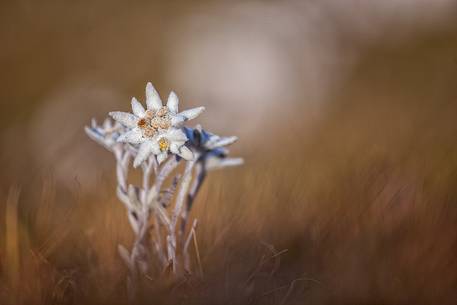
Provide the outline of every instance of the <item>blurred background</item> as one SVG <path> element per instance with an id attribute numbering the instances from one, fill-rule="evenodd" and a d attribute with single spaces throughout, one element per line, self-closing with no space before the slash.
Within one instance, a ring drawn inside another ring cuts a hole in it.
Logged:
<path id="1" fill-rule="evenodd" d="M 245 166 L 211 174 L 197 201 L 192 215 L 200 220 L 198 239 L 203 261 L 204 277 L 173 288 L 152 284 L 146 303 L 236 304 L 454 304 L 457 300 L 457 2 L 452 0 L 190 1 L 41 1 L 20 0 L 0 2 L 0 202 L 0 304 L 111 304 L 125 302 L 124 285 L 125 271 L 115 249 L 118 242 L 130 245 L 132 237 L 122 205 L 115 198 L 114 161 L 111 155 L 85 136 L 83 127 L 94 117 L 101 121 L 110 110 L 128 111 L 132 95 L 143 101 L 146 82 L 151 81 L 165 100 L 172 89 L 179 95 L 181 109 L 204 105 L 207 111 L 196 120 L 214 133 L 241 137 L 230 152 L 245 159 Z"/>

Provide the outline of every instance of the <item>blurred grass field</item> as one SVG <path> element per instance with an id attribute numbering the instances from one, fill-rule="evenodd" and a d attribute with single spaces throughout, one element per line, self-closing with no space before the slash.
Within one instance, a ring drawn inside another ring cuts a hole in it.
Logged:
<path id="1" fill-rule="evenodd" d="M 145 304 L 455 304 L 457 297 L 457 46 L 455 20 L 445 27 L 418 31 L 398 41 L 383 36 L 361 47 L 355 64 L 326 99 L 324 106 L 314 107 L 305 101 L 286 105 L 264 119 L 271 120 L 253 135 L 242 136 L 233 149 L 233 154 L 245 157 L 246 164 L 242 167 L 211 173 L 196 201 L 192 216 L 199 219 L 197 236 L 202 272 L 174 282 L 162 277 L 146 279 L 141 302 Z M 11 117 L 2 112 L 4 130 L 0 160 L 4 173 L 0 180 L 0 304 L 126 304 L 125 281 L 126 271 L 116 251 L 117 244 L 131 245 L 132 237 L 123 206 L 115 197 L 114 164 L 109 154 L 84 137 L 82 128 L 75 134 L 49 135 L 57 142 L 66 137 L 77 139 L 68 146 L 57 147 L 51 165 L 36 158 L 28 143 L 33 110 L 25 109 L 24 104 L 11 105 Z M 82 157 L 92 168 L 101 167 L 85 175 L 92 185 L 88 186 L 69 170 L 79 164 L 70 162 L 65 183 L 54 166 L 84 145 Z M 127 87 L 142 88 L 139 74 L 131 73 Z M 94 106 L 98 114 L 111 107 L 108 101 Z M 37 91 L 31 90 L 21 95 L 30 100 Z M 115 107 L 127 102 L 114 95 Z M 65 122 L 65 118 L 56 118 L 56 122 Z"/>

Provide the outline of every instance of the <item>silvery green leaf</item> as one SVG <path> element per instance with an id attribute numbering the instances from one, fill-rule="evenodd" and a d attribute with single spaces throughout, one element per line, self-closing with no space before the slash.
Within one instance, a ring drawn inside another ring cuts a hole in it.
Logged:
<path id="1" fill-rule="evenodd" d="M 145 114 L 145 110 L 144 108 L 138 100 L 134 97 L 133 97 L 131 101 L 132 111 L 134 115 L 141 118 L 142 116 L 143 118 Z"/>
<path id="2" fill-rule="evenodd" d="M 175 142 L 170 145 L 170 152 L 172 152 L 174 154 L 179 155 L 180 152 L 179 148 L 185 144 L 181 142 L 182 143 L 179 143 Z"/>
<path id="3" fill-rule="evenodd" d="M 187 119 L 179 114 L 178 115 L 172 116 L 171 119 L 171 125 L 175 127 L 178 127 L 182 125 Z"/>
<path id="4" fill-rule="evenodd" d="M 148 141 L 141 144 L 137 155 L 135 158 L 133 166 L 136 168 L 137 167 L 148 158 L 151 153 L 156 152 L 158 148 L 158 144 L 156 142 Z"/>
<path id="5" fill-rule="evenodd" d="M 103 128 L 105 131 L 110 129 L 114 126 L 112 126 L 112 121 L 108 118 L 106 118 L 103 123 Z"/>
<path id="6" fill-rule="evenodd" d="M 90 128 L 86 126 L 85 131 L 89 138 L 93 140 L 107 149 L 107 150 L 112 151 L 112 147 L 115 143 L 110 136 L 110 135 L 107 136 L 100 132 L 99 128 Z"/>
<path id="7" fill-rule="evenodd" d="M 156 110 L 160 109 L 163 105 L 159 95 L 155 88 L 153 86 L 149 81 L 146 86 L 146 100 L 147 108 L 150 110 Z"/>
<path id="8" fill-rule="evenodd" d="M 232 137 L 219 137 L 216 139 L 210 139 L 207 144 L 208 149 L 212 149 L 220 147 L 227 146 L 232 144 L 238 140 L 238 137 L 234 136 L 230 136 Z"/>
<path id="9" fill-rule="evenodd" d="M 178 97 L 174 91 L 170 92 L 167 102 L 167 106 L 170 111 L 174 114 L 176 114 L 178 113 L 179 101 Z"/>
<path id="10" fill-rule="evenodd" d="M 86 134 L 93 140 L 102 145 L 104 145 L 104 137 L 99 133 L 94 130 L 96 129 L 90 128 L 86 126 L 85 129 Z"/>
<path id="11" fill-rule="evenodd" d="M 182 146 L 178 148 L 178 152 L 177 154 L 184 159 L 188 161 L 189 161 L 194 159 L 194 155 L 191 150 L 187 147 L 183 145 L 184 146 Z"/>
<path id="12" fill-rule="evenodd" d="M 133 129 L 127 132 L 122 134 L 117 138 L 117 142 L 121 142 L 135 144 L 139 144 L 145 141 L 144 140 L 141 130 L 140 130 L 137 128 L 133 128 Z"/>
<path id="13" fill-rule="evenodd" d="M 113 111 L 115 112 L 110 112 L 109 115 L 115 120 L 127 127 L 132 128 L 136 127 L 139 119 L 134 115 L 133 114 L 119 111 Z"/>
<path id="14" fill-rule="evenodd" d="M 162 135 L 171 141 L 181 142 L 185 142 L 187 141 L 187 137 L 185 133 L 180 129 L 174 128 L 170 128 L 167 132 Z"/>
<path id="15" fill-rule="evenodd" d="M 186 121 L 187 120 L 190 120 L 195 118 L 199 116 L 205 109 L 205 107 L 198 107 L 190 109 L 181 112 L 177 115 L 184 117 Z"/>
<path id="16" fill-rule="evenodd" d="M 206 168 L 208 171 L 213 170 L 221 169 L 221 168 L 237 166 L 242 165 L 245 161 L 241 158 L 222 158 L 224 159 L 216 158 L 209 158 L 206 162 Z"/>

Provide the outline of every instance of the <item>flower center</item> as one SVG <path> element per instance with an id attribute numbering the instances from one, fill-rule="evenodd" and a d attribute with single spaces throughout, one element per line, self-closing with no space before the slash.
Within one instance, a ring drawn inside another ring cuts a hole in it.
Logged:
<path id="1" fill-rule="evenodd" d="M 165 106 L 156 111 L 151 110 L 147 110 L 145 117 L 140 119 L 137 125 L 142 130 L 144 137 L 152 137 L 156 134 L 159 129 L 167 129 L 171 127 L 171 121 L 168 108 Z"/>
<path id="2" fill-rule="evenodd" d="M 168 114 L 169 110 L 168 112 L 168 107 L 164 106 L 162 107 L 157 111 L 156 116 L 163 117 L 164 117 Z"/>
<path id="3" fill-rule="evenodd" d="M 163 152 L 163 151 L 167 151 L 168 149 L 170 144 L 169 140 L 165 138 L 161 138 L 158 142 L 160 150 Z"/>
<path id="4" fill-rule="evenodd" d="M 138 125 L 141 129 L 142 128 L 146 127 L 147 123 L 146 119 L 143 118 L 138 121 Z"/>

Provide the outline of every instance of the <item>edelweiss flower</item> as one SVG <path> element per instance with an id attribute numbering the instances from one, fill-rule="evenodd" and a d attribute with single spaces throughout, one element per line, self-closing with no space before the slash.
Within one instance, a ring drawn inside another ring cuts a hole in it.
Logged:
<path id="1" fill-rule="evenodd" d="M 123 133 L 125 128 L 117 122 L 112 122 L 110 118 L 106 118 L 102 125 L 98 125 L 95 119 L 92 119 L 90 127 L 86 126 L 85 129 L 87 135 L 93 140 L 97 142 L 103 146 L 107 149 L 111 151 L 113 146 L 117 143 L 118 137 Z"/>
<path id="2" fill-rule="evenodd" d="M 199 125 L 194 129 L 185 127 L 183 129 L 192 146 L 199 154 L 198 161 L 204 163 L 207 170 L 217 169 L 224 167 L 241 165 L 243 162 L 243 158 L 227 158 L 229 152 L 226 146 L 230 145 L 237 141 L 238 137 L 234 136 L 228 137 L 222 137 L 208 132 Z"/>
<path id="3" fill-rule="evenodd" d="M 157 133 L 154 137 L 149 140 L 142 143 L 140 147 L 137 155 L 134 161 L 134 166 L 136 167 L 144 161 L 151 153 L 157 156 L 157 160 L 159 164 L 163 162 L 167 157 L 169 151 L 174 154 L 178 155 L 184 159 L 189 160 L 193 160 L 193 152 L 183 144 L 188 140 L 184 132 L 181 129 L 171 128 L 167 130 L 162 130 Z"/>
<path id="4" fill-rule="evenodd" d="M 187 139 L 185 135 L 180 129 L 185 121 L 194 119 L 204 111 L 205 107 L 198 107 L 177 113 L 179 101 L 177 95 L 173 92 L 170 93 L 166 106 L 163 105 L 159 95 L 150 82 L 146 87 L 146 98 L 147 110 L 142 105 L 136 98 L 132 98 L 132 110 L 133 114 L 124 112 L 109 112 L 110 116 L 131 130 L 123 134 L 118 139 L 119 142 L 124 142 L 136 145 L 140 144 L 139 152 L 133 165 L 138 166 L 152 153 L 159 156 L 158 161 L 163 161 L 164 157 L 170 151 L 186 159 L 192 159 L 192 153 L 184 144 Z M 155 148 L 159 147 L 160 151 Z"/>

